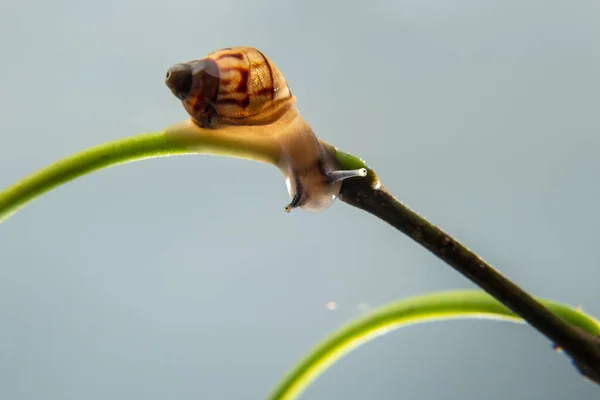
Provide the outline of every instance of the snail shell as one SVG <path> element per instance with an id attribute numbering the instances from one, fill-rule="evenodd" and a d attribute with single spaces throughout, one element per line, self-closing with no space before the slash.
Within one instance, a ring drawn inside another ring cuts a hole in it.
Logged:
<path id="1" fill-rule="evenodd" d="M 278 165 L 285 178 L 287 188 L 292 201 L 284 208 L 288 212 L 297 207 L 310 211 L 319 211 L 328 207 L 334 202 L 340 191 L 343 179 L 366 175 L 366 169 L 341 171 L 336 159 L 325 150 L 306 121 L 300 116 L 295 103 L 295 99 L 285 79 L 275 64 L 255 47 L 234 47 L 215 51 L 201 59 L 173 65 L 166 73 L 165 83 L 176 97 L 180 99 L 185 109 L 195 123 L 206 130 L 206 135 L 216 135 L 241 146 L 251 141 L 261 148 L 274 148 L 277 153 Z"/>
<path id="2" fill-rule="evenodd" d="M 185 109 L 201 127 L 211 128 L 227 125 L 257 125 L 268 124 L 276 120 L 288 109 L 294 105 L 295 101 L 286 81 L 276 65 L 257 49 L 249 47 L 236 47 L 215 51 L 202 59 L 174 65 L 167 72 L 166 83 L 176 97 L 180 98 Z"/>

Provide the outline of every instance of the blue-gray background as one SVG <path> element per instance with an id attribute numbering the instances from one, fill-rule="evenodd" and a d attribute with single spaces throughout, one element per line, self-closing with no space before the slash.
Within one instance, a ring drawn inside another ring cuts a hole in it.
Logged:
<path id="1" fill-rule="evenodd" d="M 371 0 L 366 2 L 198 0 L 154 1 L 29 1 L 0 4 L 0 186 L 5 186 L 63 156 L 112 139 L 162 128 L 187 116 L 163 83 L 164 72 L 173 63 L 203 56 L 224 46 L 249 45 L 260 48 L 280 67 L 298 100 L 301 111 L 320 137 L 367 160 L 399 198 L 454 235 L 532 293 L 582 307 L 600 317 L 598 230 L 600 226 L 598 170 L 600 78 L 600 4 L 596 1 Z M 284 213 L 283 206 L 289 201 L 281 173 L 274 167 L 242 160 L 202 156 L 152 160 L 104 170 L 57 189 L 0 225 L 0 399 L 260 399 L 314 345 L 342 323 L 360 314 L 360 303 L 376 306 L 396 299 L 431 291 L 474 287 L 467 280 L 407 238 L 371 216 L 338 202 L 323 214 Z M 330 369 L 305 394 L 305 399 L 598 399 L 600 389 L 578 376 L 565 357 L 550 350 L 550 342 L 525 325 L 472 321 L 430 324 L 397 331 L 363 346 Z M 325 308 L 328 301 L 338 302 L 335 312 Z"/>

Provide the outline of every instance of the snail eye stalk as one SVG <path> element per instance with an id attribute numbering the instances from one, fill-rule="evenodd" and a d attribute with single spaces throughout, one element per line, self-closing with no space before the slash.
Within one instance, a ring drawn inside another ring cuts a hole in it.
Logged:
<path id="1" fill-rule="evenodd" d="M 349 178 L 358 177 L 365 177 L 367 174 L 367 170 L 364 168 L 353 170 L 346 170 L 330 171 L 326 173 L 326 174 L 332 183 L 339 182 Z"/>
<path id="2" fill-rule="evenodd" d="M 296 194 L 288 205 L 284 207 L 285 212 L 290 213 L 291 211 L 299 206 L 300 206 L 301 200 L 301 196 L 300 196 L 297 194 Z"/>

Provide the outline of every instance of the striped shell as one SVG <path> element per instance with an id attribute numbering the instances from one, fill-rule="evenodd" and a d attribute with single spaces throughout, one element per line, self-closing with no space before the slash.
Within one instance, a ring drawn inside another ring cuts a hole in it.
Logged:
<path id="1" fill-rule="evenodd" d="M 165 82 L 175 96 L 179 98 L 188 114 L 202 127 L 217 127 L 227 125 L 250 125 L 267 124 L 276 120 L 295 103 L 295 99 L 279 69 L 261 51 L 251 47 L 234 47 L 215 51 L 202 59 L 173 65 L 167 72 Z"/>

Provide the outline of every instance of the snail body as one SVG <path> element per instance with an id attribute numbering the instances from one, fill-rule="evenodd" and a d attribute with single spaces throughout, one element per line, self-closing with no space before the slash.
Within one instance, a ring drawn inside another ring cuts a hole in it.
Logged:
<path id="1" fill-rule="evenodd" d="M 173 65 L 167 72 L 165 81 L 170 90 L 182 103 L 192 122 L 202 129 L 202 134 L 209 135 L 217 141 L 224 141 L 241 146 L 248 144 L 274 155 L 274 161 L 283 173 L 288 191 L 292 201 L 284 208 L 288 212 L 296 208 L 312 211 L 319 211 L 330 206 L 338 196 L 343 179 L 366 175 L 366 170 L 340 170 L 337 161 L 323 147 L 309 125 L 301 116 L 296 105 L 296 100 L 283 76 L 275 64 L 255 47 L 235 47 L 218 50 L 201 59 Z"/>

